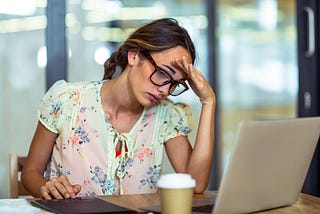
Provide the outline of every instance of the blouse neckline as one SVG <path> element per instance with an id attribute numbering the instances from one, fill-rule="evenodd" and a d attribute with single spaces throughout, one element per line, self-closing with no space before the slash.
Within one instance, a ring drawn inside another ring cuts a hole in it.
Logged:
<path id="1" fill-rule="evenodd" d="M 119 133 L 112 125 L 108 118 L 105 114 L 103 110 L 103 108 L 101 96 L 101 92 L 103 84 L 109 80 L 103 80 L 102 82 L 101 80 L 100 86 L 98 88 L 97 99 L 100 106 L 101 113 L 103 116 L 109 127 L 110 128 L 119 136 L 123 134 L 130 135 L 135 132 L 136 128 L 137 129 L 139 122 L 140 124 L 146 111 L 146 108 L 143 108 L 143 110 L 140 115 L 138 119 L 135 123 L 131 128 L 129 132 L 125 132 Z"/>

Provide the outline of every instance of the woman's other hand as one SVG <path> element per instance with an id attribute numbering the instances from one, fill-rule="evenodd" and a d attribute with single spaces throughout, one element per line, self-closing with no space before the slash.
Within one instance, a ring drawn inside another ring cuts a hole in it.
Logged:
<path id="1" fill-rule="evenodd" d="M 80 184 L 71 185 L 69 181 L 66 176 L 62 175 L 56 178 L 53 178 L 46 182 L 45 185 L 41 186 L 40 190 L 41 194 L 44 199 L 49 200 L 54 198 L 56 199 L 60 199 L 75 198 L 78 193 L 80 192 L 81 188 Z"/>

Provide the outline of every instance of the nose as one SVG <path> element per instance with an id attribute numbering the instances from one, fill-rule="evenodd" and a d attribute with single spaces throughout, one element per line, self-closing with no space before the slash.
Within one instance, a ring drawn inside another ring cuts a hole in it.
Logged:
<path id="1" fill-rule="evenodd" d="M 158 86 L 158 90 L 161 94 L 162 96 L 166 96 L 166 98 L 169 94 L 170 84 L 169 84 L 162 86 Z"/>

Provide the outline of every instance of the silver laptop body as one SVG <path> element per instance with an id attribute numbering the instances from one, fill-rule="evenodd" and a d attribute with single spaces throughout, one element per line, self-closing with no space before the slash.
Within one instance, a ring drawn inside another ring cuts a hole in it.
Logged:
<path id="1" fill-rule="evenodd" d="M 230 157 L 222 177 L 216 201 L 212 213 L 216 214 L 241 213 L 248 213 L 291 205 L 296 202 L 300 193 L 319 138 L 320 130 L 320 117 L 314 117 L 312 118 L 298 118 L 277 120 L 247 121 L 243 122 L 239 125 L 235 142 L 231 152 Z"/>

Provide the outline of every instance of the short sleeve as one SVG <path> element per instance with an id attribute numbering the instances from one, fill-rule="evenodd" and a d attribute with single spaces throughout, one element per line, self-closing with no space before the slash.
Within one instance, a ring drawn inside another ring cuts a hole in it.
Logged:
<path id="1" fill-rule="evenodd" d="M 165 118 L 166 118 L 163 122 L 164 128 L 165 126 L 164 133 L 164 142 L 165 142 L 172 138 L 183 135 L 186 136 L 190 133 L 193 127 L 193 122 L 192 115 L 190 109 L 190 108 L 187 104 L 181 103 L 172 103 L 167 106 L 167 114 Z"/>
<path id="2" fill-rule="evenodd" d="M 66 101 L 68 98 L 68 91 L 67 93 L 68 88 L 68 84 L 67 82 L 63 80 L 58 80 L 60 81 L 55 82 L 53 86 L 48 90 L 42 99 L 39 105 L 38 112 L 38 118 L 41 123 L 48 129 L 53 132 L 58 134 L 59 133 L 58 129 L 60 120 L 61 120 L 63 110 L 63 106 Z"/>

